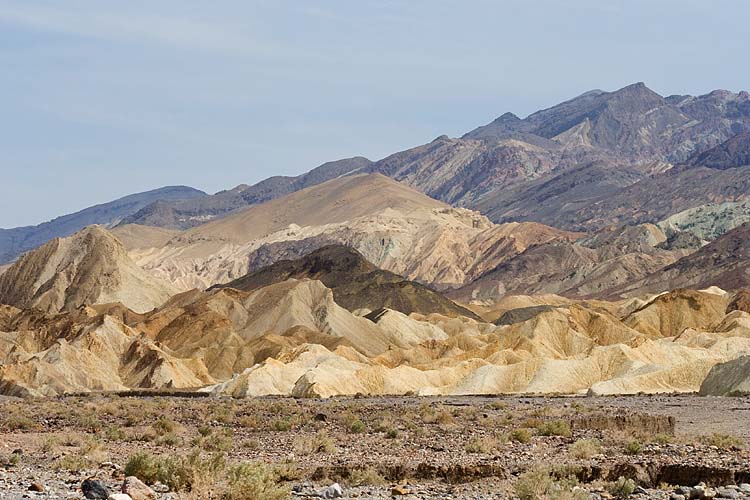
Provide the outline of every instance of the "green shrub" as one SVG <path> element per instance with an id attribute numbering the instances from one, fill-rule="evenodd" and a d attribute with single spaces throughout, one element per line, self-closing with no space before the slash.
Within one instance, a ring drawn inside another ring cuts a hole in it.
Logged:
<path id="1" fill-rule="evenodd" d="M 278 432 L 286 432 L 291 430 L 292 426 L 292 422 L 290 418 L 280 419 L 275 421 L 273 425 L 274 430 Z"/>
<path id="2" fill-rule="evenodd" d="M 356 419 L 349 424 L 349 431 L 352 433 L 357 434 L 365 432 L 366 428 L 365 424 L 360 420 Z"/>
<path id="3" fill-rule="evenodd" d="M 151 426 L 152 430 L 153 429 L 157 436 L 163 436 L 170 433 L 174 432 L 177 426 L 172 420 L 164 416 L 160 416 Z"/>
<path id="4" fill-rule="evenodd" d="M 530 442 L 532 435 L 528 429 L 524 428 L 520 428 L 518 429 L 514 429 L 510 434 L 510 439 L 518 442 L 524 444 Z"/>
<path id="5" fill-rule="evenodd" d="M 743 447 L 743 442 L 735 436 L 719 433 L 715 433 L 708 436 L 704 436 L 700 439 L 702 443 L 711 446 L 715 446 L 718 448 L 723 450 L 738 449 Z"/>
<path id="6" fill-rule="evenodd" d="M 579 439 L 570 446 L 569 452 L 572 457 L 580 459 L 589 459 L 592 457 L 601 453 L 602 449 L 600 441 L 596 439 Z"/>
<path id="7" fill-rule="evenodd" d="M 557 436 L 570 437 L 572 434 L 571 428 L 569 422 L 562 420 L 555 420 L 542 423 L 538 428 L 537 426 L 538 433 L 543 436 Z"/>
<path id="8" fill-rule="evenodd" d="M 636 485 L 632 479 L 628 479 L 621 476 L 618 480 L 614 482 L 609 484 L 607 488 L 608 492 L 613 496 L 617 498 L 627 498 L 635 491 Z"/>
<path id="9" fill-rule="evenodd" d="M 280 500 L 288 497 L 289 493 L 287 488 L 278 484 L 276 475 L 271 468 L 264 464 L 260 463 L 244 463 L 230 468 L 228 472 L 228 490 L 223 497 L 226 500 Z"/>
<path id="10" fill-rule="evenodd" d="M 630 455 L 637 455 L 642 452 L 643 446 L 639 441 L 635 440 L 631 440 L 625 445 L 624 450 L 625 454 Z"/>
<path id="11" fill-rule="evenodd" d="M 385 479 L 374 467 L 367 467 L 362 469 L 354 469 L 349 477 L 348 482 L 351 486 L 381 486 L 387 484 Z"/>
<path id="12" fill-rule="evenodd" d="M 527 472 L 518 477 L 515 487 L 516 494 L 520 500 L 581 500 L 588 499 L 589 495 L 583 490 L 574 489 L 578 481 L 572 476 L 559 478 L 551 473 L 550 469 L 538 468 Z"/>

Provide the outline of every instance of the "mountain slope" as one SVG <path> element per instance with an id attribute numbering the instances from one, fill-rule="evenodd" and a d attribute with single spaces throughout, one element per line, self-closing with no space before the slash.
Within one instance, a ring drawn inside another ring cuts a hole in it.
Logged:
<path id="1" fill-rule="evenodd" d="M 649 185 L 651 176 L 668 170 L 672 163 L 680 163 L 727 140 L 740 130 L 750 128 L 750 94 L 716 91 L 703 96 L 675 96 L 663 98 L 640 82 L 613 92 L 591 91 L 571 100 L 521 119 L 510 113 L 457 139 L 442 136 L 427 144 L 394 154 L 371 165 L 368 170 L 389 176 L 431 196 L 454 205 L 477 209 L 497 222 L 528 220 L 554 225 L 563 221 L 565 229 L 581 230 L 576 213 L 640 181 L 639 188 Z M 697 205 L 723 200 L 704 196 L 697 200 Z M 618 218 L 620 223 L 633 214 L 631 210 Z M 540 198 L 544 204 L 525 201 Z"/>
<path id="2" fill-rule="evenodd" d="M 352 311 L 363 309 L 376 310 L 386 308 L 397 310 L 405 314 L 415 313 L 426 314 L 436 313 L 453 316 L 459 315 L 477 318 L 474 314 L 425 286 L 404 279 L 400 276 L 390 272 L 382 270 L 365 260 L 363 256 L 353 249 L 339 245 L 331 245 L 319 249 L 300 259 L 280 261 L 224 285 L 217 285 L 218 288 L 228 287 L 247 291 L 251 291 L 290 279 L 309 279 L 320 280 L 324 285 L 332 290 L 335 302 Z"/>
<path id="3" fill-rule="evenodd" d="M 13 261 L 22 253 L 38 246 L 54 238 L 68 236 L 85 227 L 94 224 L 109 225 L 118 223 L 122 219 L 134 213 L 157 200 L 178 200 L 199 198 L 205 196 L 204 192 L 186 186 L 171 186 L 126 196 L 117 200 L 87 208 L 75 213 L 62 216 L 36 226 L 30 226 L 7 229 L 0 229 L 0 264 Z"/>
<path id="4" fill-rule="evenodd" d="M 691 165 L 705 166 L 711 168 L 724 169 L 750 165 L 750 129 L 735 136 L 715 147 L 694 156 L 689 159 L 687 163 Z"/>
<path id="5" fill-rule="evenodd" d="M 365 169 L 372 162 L 362 157 L 356 157 L 326 163 L 304 174 L 294 177 L 285 177 L 279 176 L 271 177 L 251 186 L 243 185 L 198 199 L 177 201 L 160 201 L 144 207 L 136 213 L 124 219 L 122 224 L 136 224 L 154 226 L 172 229 L 187 229 L 221 217 L 233 211 L 262 203 L 311 186 Z"/>
<path id="6" fill-rule="evenodd" d="M 716 286 L 730 290 L 750 287 L 750 223 L 746 223 L 724 234 L 707 245 L 646 277 L 627 286 L 620 291 L 629 295 L 658 292 L 668 289 L 681 288 L 705 288 Z"/>
<path id="7" fill-rule="evenodd" d="M 46 312 L 69 311 L 85 305 L 113 302 L 119 302 L 138 312 L 145 312 L 163 303 L 176 291 L 170 286 L 155 279 L 134 264 L 119 241 L 100 226 L 90 226 L 69 237 L 55 239 L 24 255 L 0 276 L 0 302 L 20 308 L 36 308 Z"/>
<path id="8" fill-rule="evenodd" d="M 679 166 L 662 173 L 641 180 L 614 193 L 565 213 L 563 217 L 540 217 L 541 222 L 559 226 L 567 230 L 598 229 L 613 224 L 626 224 L 657 223 L 677 213 L 710 203 L 741 202 L 750 200 L 750 166 L 721 170 L 699 166 Z"/>
<path id="9" fill-rule="evenodd" d="M 659 247 L 668 240 L 666 236 L 657 226 L 646 224 L 632 227 L 610 227 L 591 236 L 574 242 L 561 240 L 547 242 L 533 246 L 501 263 L 459 290 L 448 295 L 464 302 L 476 299 L 495 299 L 506 295 L 557 294 L 569 297 L 610 297 L 616 291 L 661 269 L 688 254 L 691 250 L 666 250 Z"/>
<path id="10" fill-rule="evenodd" d="M 141 266 L 184 289 L 205 287 L 219 283 L 225 283 L 280 260 L 296 259 L 326 245 L 337 244 L 354 248 L 375 265 L 421 283 L 428 283 L 440 288 L 458 287 L 532 245 L 555 240 L 572 240 L 581 236 L 534 223 L 513 223 L 496 226 L 477 212 L 449 206 L 380 174 L 360 174 L 340 178 L 257 205 L 176 235 L 165 245 L 158 245 L 158 235 L 153 235 L 142 226 L 121 226 L 117 231 L 130 227 L 128 238 L 132 257 Z M 156 246 L 147 249 L 138 239 L 155 241 Z"/>

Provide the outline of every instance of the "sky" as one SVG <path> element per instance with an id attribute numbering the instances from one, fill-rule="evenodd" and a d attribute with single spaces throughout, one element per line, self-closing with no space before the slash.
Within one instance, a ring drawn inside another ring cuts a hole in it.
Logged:
<path id="1" fill-rule="evenodd" d="M 750 1 L 595 0 L 325 1 L 57 0 L 0 0 L 0 228 L 34 224 L 99 203 L 166 185 L 187 185 L 211 192 L 257 182 L 272 175 L 296 175 L 331 160 L 360 155 L 376 160 L 443 135 L 458 136 L 508 111 L 523 116 L 593 89 L 613 90 L 641 80 L 660 94 L 702 94 L 718 88 L 736 91 L 750 89 L 749 40 Z"/>

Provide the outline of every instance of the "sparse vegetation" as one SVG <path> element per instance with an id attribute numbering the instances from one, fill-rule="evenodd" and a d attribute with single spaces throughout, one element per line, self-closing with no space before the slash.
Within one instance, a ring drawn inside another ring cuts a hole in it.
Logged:
<path id="1" fill-rule="evenodd" d="M 626 498 L 633 494 L 636 488 L 636 483 L 631 479 L 620 476 L 617 480 L 613 482 L 608 485 L 607 490 L 613 497 L 618 498 Z"/>
<path id="2" fill-rule="evenodd" d="M 710 435 L 701 437 L 700 441 L 704 444 L 710 446 L 714 446 L 722 450 L 739 449 L 743 448 L 743 441 L 735 436 L 721 433 L 715 433 Z"/>
<path id="3" fill-rule="evenodd" d="M 298 436 L 294 441 L 294 447 L 295 453 L 302 455 L 308 455 L 322 453 L 332 453 L 337 449 L 334 442 L 325 432 L 321 431 L 313 436 Z"/>
<path id="4" fill-rule="evenodd" d="M 631 440 L 627 442 L 624 448 L 624 453 L 628 455 L 637 455 L 641 453 L 643 449 L 643 446 L 641 442 L 637 440 Z"/>
<path id="5" fill-rule="evenodd" d="M 600 441 L 596 439 L 579 439 L 570 446 L 569 452 L 572 457 L 580 459 L 589 459 L 601 453 L 602 451 L 602 447 Z"/>
<path id="6" fill-rule="evenodd" d="M 516 494 L 520 500 L 583 500 L 588 499 L 588 495 L 584 490 L 576 489 L 577 481 L 572 477 L 557 478 L 549 469 L 543 468 L 539 468 L 525 473 L 520 476 L 517 481 L 515 487 Z"/>
<path id="7" fill-rule="evenodd" d="M 532 437 L 531 431 L 526 428 L 519 428 L 511 431 L 510 435 L 510 439 L 518 442 L 524 444 L 530 442 Z"/>
<path id="8" fill-rule="evenodd" d="M 557 436 L 570 437 L 572 434 L 571 428 L 569 422 L 562 420 L 554 420 L 552 421 L 544 422 L 540 425 L 537 428 L 539 435 L 546 436 Z"/>
<path id="9" fill-rule="evenodd" d="M 367 467 L 362 469 L 357 469 L 352 472 L 349 478 L 348 483 L 353 486 L 381 486 L 387 483 L 386 481 L 380 473 L 373 467 Z"/>

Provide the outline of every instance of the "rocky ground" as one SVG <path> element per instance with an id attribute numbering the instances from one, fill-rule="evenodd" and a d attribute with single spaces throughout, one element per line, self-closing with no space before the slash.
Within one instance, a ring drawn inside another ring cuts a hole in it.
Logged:
<path id="1" fill-rule="evenodd" d="M 129 496 L 112 496 L 117 500 L 205 498 L 274 500 L 284 498 L 392 498 L 449 499 L 534 498 L 567 499 L 632 497 L 637 498 L 750 498 L 750 454 L 746 447 L 750 434 L 750 399 L 683 396 L 651 396 L 596 398 L 468 397 L 440 398 L 338 398 L 326 400 L 301 400 L 274 398 L 240 400 L 211 398 L 93 396 L 43 400 L 0 400 L 0 499 L 37 498 L 104 498 L 125 489 Z M 140 482 L 126 477 L 137 476 L 150 486 L 134 489 Z"/>

